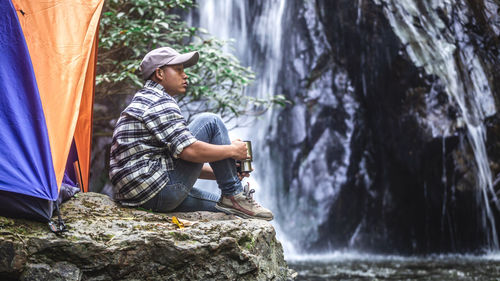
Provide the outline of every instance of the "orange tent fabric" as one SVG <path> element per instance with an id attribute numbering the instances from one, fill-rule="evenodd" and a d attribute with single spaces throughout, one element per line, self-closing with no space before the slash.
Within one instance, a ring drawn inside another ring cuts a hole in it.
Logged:
<path id="1" fill-rule="evenodd" d="M 97 52 L 98 42 L 97 33 L 96 33 L 90 57 L 89 66 L 86 74 L 85 81 L 79 114 L 74 135 L 74 137 L 77 149 L 78 157 L 80 163 L 84 192 L 88 192 L 89 173 L 90 167 L 91 153 L 92 123 L 93 104 L 95 79 L 96 75 Z"/>
<path id="2" fill-rule="evenodd" d="M 63 178 L 66 162 L 73 137 L 75 137 L 84 185 L 87 190 L 90 155 L 90 144 L 92 109 L 97 41 L 97 29 L 104 0 L 12 0 L 17 12 L 30 54 L 39 90 L 47 126 L 56 179 L 59 188 Z"/>

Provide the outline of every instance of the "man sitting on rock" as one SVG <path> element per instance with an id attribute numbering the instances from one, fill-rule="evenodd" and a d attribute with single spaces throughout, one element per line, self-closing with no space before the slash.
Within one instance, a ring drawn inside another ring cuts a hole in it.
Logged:
<path id="1" fill-rule="evenodd" d="M 114 131 L 110 157 L 110 177 L 113 184 L 114 199 L 126 206 L 138 206 L 158 212 L 217 210 L 247 218 L 254 218 L 272 220 L 273 216 L 271 212 L 254 201 L 252 195 L 254 191 L 242 186 L 241 178 L 249 174 L 237 174 L 235 160 L 243 160 L 249 158 L 246 144 L 239 140 L 230 141 L 226 126 L 218 115 L 208 113 L 200 114 L 188 126 L 173 96 L 185 94 L 188 84 L 184 69 L 197 63 L 199 56 L 198 52 L 180 54 L 169 46 L 150 51 L 144 58 L 139 68 L 143 77 L 146 81 L 143 88 L 136 93 L 131 103 L 121 114 Z M 221 191 L 221 196 L 192 187 L 198 177 L 208 179 L 215 179 Z"/>

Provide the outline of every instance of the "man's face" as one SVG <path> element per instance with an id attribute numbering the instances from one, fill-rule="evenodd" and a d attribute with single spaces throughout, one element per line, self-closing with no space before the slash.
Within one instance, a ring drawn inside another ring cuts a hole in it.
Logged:
<path id="1" fill-rule="evenodd" d="M 188 86 L 187 78 L 188 78 L 184 71 L 184 67 L 181 63 L 177 65 L 173 65 L 161 67 L 159 71 L 162 72 L 162 78 L 159 84 L 163 86 L 168 93 L 173 96 L 174 95 L 185 94 Z"/>

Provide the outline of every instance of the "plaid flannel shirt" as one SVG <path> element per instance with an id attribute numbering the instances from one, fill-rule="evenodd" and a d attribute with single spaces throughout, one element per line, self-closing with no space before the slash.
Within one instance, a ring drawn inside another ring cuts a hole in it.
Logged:
<path id="1" fill-rule="evenodd" d="M 165 171 L 174 170 L 174 161 L 184 148 L 195 142 L 195 138 L 187 128 L 185 119 L 182 115 L 176 101 L 166 92 L 162 86 L 148 79 L 143 88 L 136 93 L 130 105 L 122 112 L 114 130 L 110 158 L 110 177 L 113 187 L 115 200 L 126 206 L 139 206 L 155 196 L 161 189 L 165 187 L 169 180 L 168 176 Z"/>

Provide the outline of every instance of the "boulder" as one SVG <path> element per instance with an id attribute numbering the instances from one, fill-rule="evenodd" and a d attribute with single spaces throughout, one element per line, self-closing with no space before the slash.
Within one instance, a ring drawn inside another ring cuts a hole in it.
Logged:
<path id="1" fill-rule="evenodd" d="M 47 224 L 25 220 L 0 217 L 0 280 L 285 280 L 292 279 L 292 273 L 285 262 L 281 243 L 276 239 L 274 227 L 268 222 L 260 220 L 244 219 L 220 213 L 203 212 L 160 214 L 132 208 L 122 208 L 104 195 L 93 193 L 82 193 L 62 205 L 61 210 L 68 231 L 58 235 L 49 231 Z M 184 226 L 184 229 L 171 221 L 175 215 Z"/>

